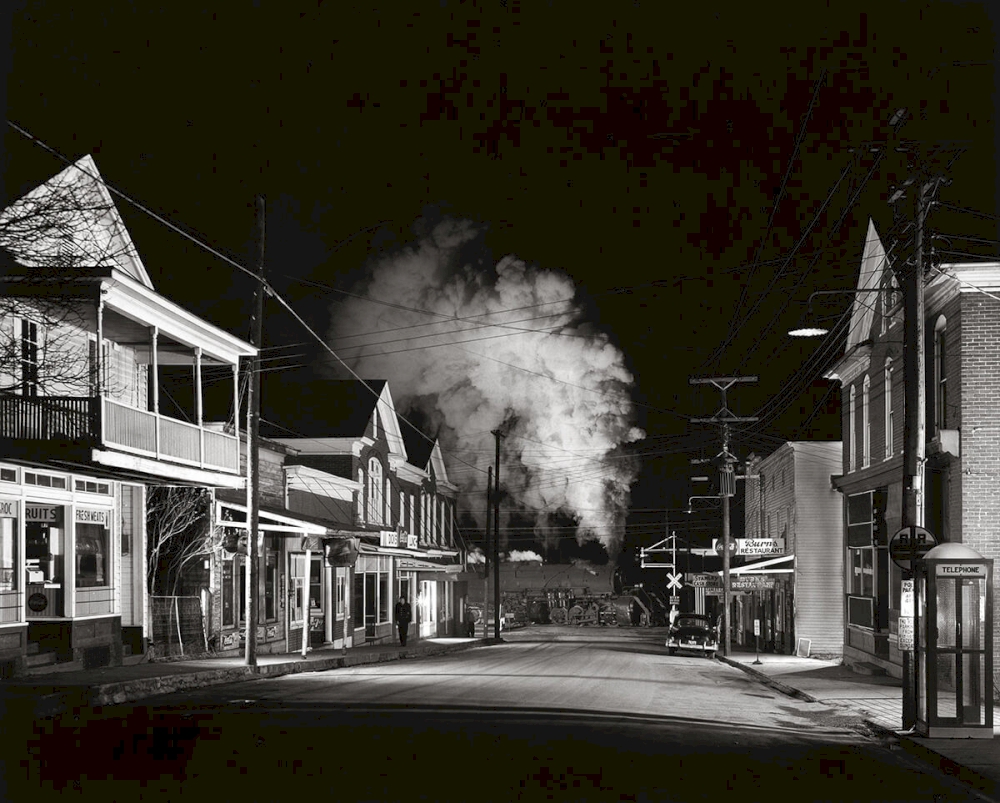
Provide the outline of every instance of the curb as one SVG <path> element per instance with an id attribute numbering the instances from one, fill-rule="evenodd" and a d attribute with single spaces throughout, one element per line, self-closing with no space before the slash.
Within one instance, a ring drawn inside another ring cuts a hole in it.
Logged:
<path id="1" fill-rule="evenodd" d="M 943 774 L 958 780 L 985 796 L 992 798 L 998 790 L 994 781 L 967 767 L 931 749 L 917 740 L 889 729 L 867 718 L 861 718 L 865 730 L 859 730 L 863 735 L 892 740 L 908 754 L 936 769 Z M 760 682 L 788 696 L 810 702 L 822 703 L 823 701 L 775 679 L 744 664 L 717 654 L 717 660 L 741 670 Z"/>
<path id="2" fill-rule="evenodd" d="M 760 682 L 788 696 L 808 702 L 818 703 L 822 701 L 806 693 L 778 681 L 773 678 L 742 663 L 716 653 L 716 659 L 721 662 L 740 669 Z"/>
<path id="3" fill-rule="evenodd" d="M 164 694 L 237 682 L 310 672 L 317 672 L 401 660 L 409 660 L 461 651 L 494 643 L 489 639 L 472 642 L 428 646 L 411 653 L 400 649 L 374 653 L 357 653 L 304 661 L 289 661 L 266 665 L 232 667 L 114 682 L 85 687 L 81 686 L 56 687 L 50 692 L 32 696 L 30 688 L 18 690 L 17 697 L 9 701 L 7 707 L 19 700 L 21 710 L 29 708 L 35 717 L 55 717 L 73 710 L 125 704 Z"/>

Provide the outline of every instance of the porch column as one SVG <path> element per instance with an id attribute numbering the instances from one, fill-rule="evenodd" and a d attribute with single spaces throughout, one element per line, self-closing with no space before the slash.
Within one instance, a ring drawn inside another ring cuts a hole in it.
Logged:
<path id="1" fill-rule="evenodd" d="M 203 421 L 202 373 L 202 351 L 201 347 L 196 347 L 194 351 L 195 360 L 194 365 L 195 399 L 195 408 L 196 421 L 199 427 L 199 461 L 200 465 L 204 466 L 205 448 L 205 435 Z"/>
<path id="2" fill-rule="evenodd" d="M 334 621 L 336 617 L 336 612 L 334 594 L 334 587 L 336 580 L 336 571 L 334 567 L 330 566 L 327 560 L 322 560 L 325 584 L 324 582 L 325 589 L 324 620 L 325 626 L 324 641 L 329 644 L 332 644 L 334 640 Z M 325 556 L 326 551 L 325 547 L 321 552 Z"/>
<path id="3" fill-rule="evenodd" d="M 234 434 L 235 464 L 237 471 L 239 470 L 240 456 L 240 447 L 239 424 L 240 420 L 239 367 L 238 363 L 232 366 L 233 384 Z M 247 484 L 248 494 L 250 485 L 248 480 Z M 249 466 L 249 459 L 247 465 Z"/>
<path id="4" fill-rule="evenodd" d="M 151 352 L 152 358 L 151 362 L 153 393 L 152 397 L 154 417 L 154 437 L 155 453 L 158 458 L 160 455 L 160 428 L 159 405 L 158 349 L 158 336 L 159 332 L 158 327 L 154 326 L 151 329 Z"/>
<path id="5" fill-rule="evenodd" d="M 104 444 L 104 431 L 103 398 L 104 394 L 103 371 L 103 326 L 104 298 L 103 290 L 98 299 L 96 331 L 96 344 L 93 369 L 94 374 L 93 385 L 95 399 L 91 402 L 93 406 L 90 411 L 91 418 L 90 427 L 91 432 L 96 432 L 99 444 Z"/>

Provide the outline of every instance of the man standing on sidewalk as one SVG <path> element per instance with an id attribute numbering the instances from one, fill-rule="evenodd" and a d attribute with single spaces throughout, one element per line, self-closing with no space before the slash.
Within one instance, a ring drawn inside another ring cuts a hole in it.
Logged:
<path id="1" fill-rule="evenodd" d="M 409 602 L 401 595 L 394 608 L 396 622 L 399 634 L 400 645 L 406 647 L 408 626 L 412 618 L 412 610 Z"/>

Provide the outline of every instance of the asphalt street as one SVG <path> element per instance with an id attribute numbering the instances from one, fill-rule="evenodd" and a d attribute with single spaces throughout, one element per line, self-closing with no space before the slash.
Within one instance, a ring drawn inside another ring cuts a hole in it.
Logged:
<path id="1" fill-rule="evenodd" d="M 9 799 L 24 799 L 27 792 L 110 800 L 175 800 L 182 795 L 211 795 L 224 800 L 283 800 L 320 792 L 339 800 L 876 800 L 979 800 L 972 790 L 853 728 L 842 710 L 788 697 L 730 666 L 701 657 L 667 656 L 660 632 L 648 630 L 541 628 L 506 634 L 506 643 L 446 656 L 244 682 L 152 698 L 143 705 L 108 707 L 34 724 L 24 763 L 7 760 Z"/>

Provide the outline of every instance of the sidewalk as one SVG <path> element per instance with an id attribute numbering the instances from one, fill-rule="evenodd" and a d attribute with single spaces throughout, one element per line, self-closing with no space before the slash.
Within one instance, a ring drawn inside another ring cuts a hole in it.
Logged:
<path id="1" fill-rule="evenodd" d="M 24 676 L 0 681 L 0 719 L 7 713 L 25 714 L 36 717 L 50 717 L 79 708 L 128 703 L 161 694 L 250 679 L 326 670 L 448 653 L 494 643 L 490 638 L 454 638 L 413 639 L 404 649 L 397 644 L 364 645 L 346 649 L 313 649 L 304 658 L 299 654 L 258 654 L 256 669 L 245 664 L 243 657 L 209 657 L 141 663 L 125 666 Z"/>
<path id="2" fill-rule="evenodd" d="M 799 698 L 848 708 L 861 717 L 869 728 L 883 736 L 892 736 L 904 750 L 947 774 L 958 778 L 984 795 L 1000 799 L 1000 726 L 994 726 L 994 739 L 932 739 L 902 732 L 902 689 L 900 681 L 893 678 L 858 674 L 838 662 L 796 656 L 735 652 L 729 657 L 718 656 L 719 660 L 740 669 L 779 691 Z"/>

